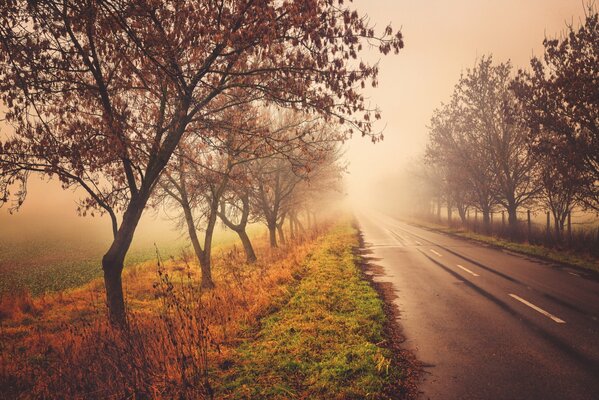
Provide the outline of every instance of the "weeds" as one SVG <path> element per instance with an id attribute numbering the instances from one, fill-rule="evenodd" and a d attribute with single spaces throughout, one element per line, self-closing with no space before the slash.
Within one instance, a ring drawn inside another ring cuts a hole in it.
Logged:
<path id="1" fill-rule="evenodd" d="M 80 289 L 39 298 L 23 295 L 21 303 L 7 308 L 17 310 L 0 323 L 0 386 L 3 398 L 89 399 L 100 398 L 155 399 L 264 398 L 385 398 L 382 391 L 389 381 L 400 379 L 401 371 L 394 367 L 388 350 L 381 347 L 385 317 L 380 300 L 373 289 L 361 277 L 352 250 L 357 244 L 356 232 L 345 223 L 325 234 L 309 233 L 305 242 L 298 241 L 287 247 L 271 250 L 263 243 L 255 243 L 260 256 L 257 264 L 245 264 L 243 255 L 233 247 L 221 250 L 215 257 L 214 270 L 215 290 L 201 292 L 198 268 L 190 254 L 183 252 L 179 259 L 162 259 L 129 269 L 123 278 L 127 288 L 128 330 L 116 329 L 105 322 L 101 282 L 95 281 Z M 314 232 L 328 232 L 330 226 Z"/>
<path id="2" fill-rule="evenodd" d="M 28 290 L 24 289 L 10 295 L 6 294 L 0 295 L 0 321 L 7 319 L 18 319 L 26 315 L 33 316 L 37 314 L 39 310 Z"/>

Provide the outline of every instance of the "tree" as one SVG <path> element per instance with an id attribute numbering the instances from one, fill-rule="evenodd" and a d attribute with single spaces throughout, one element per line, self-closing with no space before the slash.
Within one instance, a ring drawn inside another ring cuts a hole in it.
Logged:
<path id="1" fill-rule="evenodd" d="M 218 169 L 210 166 L 204 166 L 196 164 L 197 158 L 192 162 L 188 161 L 189 156 L 185 154 L 176 154 L 178 165 L 164 173 L 165 178 L 161 185 L 161 189 L 177 203 L 180 207 L 190 240 L 202 272 L 201 279 L 201 288 L 210 289 L 214 287 L 211 270 L 211 258 L 212 240 L 217 220 L 217 211 L 219 202 L 228 182 L 229 175 L 234 167 L 228 158 Z M 200 242 L 198 234 L 201 225 L 204 232 L 203 246 Z"/>
<path id="2" fill-rule="evenodd" d="M 575 155 L 567 154 L 555 154 L 549 150 L 541 150 L 538 146 L 540 159 L 538 175 L 542 204 L 551 211 L 554 221 L 555 238 L 559 241 L 563 238 L 564 225 L 567 218 L 576 204 L 578 196 L 584 185 L 584 183 L 579 171 L 568 161 Z M 537 145 L 542 147 L 548 145 L 550 139 L 540 139 Z M 563 149 L 569 147 L 560 145 L 555 145 L 550 147 Z M 549 134 L 553 140 L 557 136 Z"/>
<path id="3" fill-rule="evenodd" d="M 336 130 L 336 125 L 325 124 L 323 120 L 315 120 L 307 115 L 294 112 L 278 113 L 272 121 L 272 130 L 282 137 L 288 138 L 285 142 L 291 144 L 280 149 L 270 157 L 257 160 L 253 162 L 251 168 L 252 180 L 254 184 L 251 196 L 254 211 L 269 229 L 269 240 L 271 247 L 277 247 L 278 242 L 285 244 L 283 225 L 294 204 L 294 194 L 298 185 L 312 176 L 329 160 L 331 153 L 335 151 L 335 144 L 344 138 Z M 295 137 L 299 140 L 288 140 Z M 280 238 L 277 242 L 277 233 Z"/>
<path id="4" fill-rule="evenodd" d="M 364 42 L 377 43 L 380 53 L 398 52 L 403 45 L 402 38 L 389 27 L 378 37 L 359 14 L 331 1 L 313 0 L 272 1 L 266 0 L 236 0 L 225 2 L 107 0 L 103 1 L 47 0 L 35 1 L 15 0 L 0 4 L 0 96 L 8 108 L 5 119 L 14 126 L 15 133 L 0 146 L 0 198 L 8 201 L 11 189 L 16 195 L 16 208 L 23 202 L 28 175 L 33 172 L 59 178 L 64 187 L 81 187 L 89 195 L 81 203 L 81 211 L 100 210 L 111 217 L 114 240 L 102 260 L 110 321 L 123 327 L 126 323 L 121 277 L 123 262 L 142 214 L 163 171 L 183 136 L 197 131 L 207 117 L 222 110 L 258 98 L 285 106 L 311 110 L 332 119 L 344 121 L 348 132 L 358 131 L 365 135 L 373 135 L 372 121 L 379 117 L 378 112 L 368 109 L 359 91 L 366 83 L 376 84 L 378 67 L 354 62 Z M 227 96 L 233 90 L 243 90 L 245 97 Z M 224 99 L 216 107 L 215 99 Z"/>
<path id="5" fill-rule="evenodd" d="M 248 188 L 242 184 L 241 185 L 229 186 L 229 196 L 223 196 L 218 215 L 225 225 L 237 233 L 242 243 L 246 257 L 246 262 L 251 264 L 257 261 L 256 255 L 250 239 L 246 231 L 247 226 L 250 219 L 250 192 Z"/>
<path id="6" fill-rule="evenodd" d="M 454 171 L 451 176 L 459 176 L 464 169 L 468 171 L 470 183 L 474 189 L 478 205 L 482 212 L 485 225 L 489 222 L 488 217 L 494 204 L 499 204 L 507 210 L 511 233 L 516 234 L 518 208 L 534 199 L 540 189 L 535 185 L 534 172 L 536 160 L 528 141 L 528 129 L 523 125 L 521 108 L 511 89 L 511 64 L 507 63 L 493 64 L 492 57 L 482 57 L 475 67 L 466 71 L 455 88 L 451 103 L 436 112 L 431 122 L 431 157 L 445 160 L 445 164 L 451 166 Z"/>
<path id="7" fill-rule="evenodd" d="M 549 151 L 546 155 L 570 155 L 568 162 L 581 178 L 584 184 L 578 198 L 589 208 L 599 212 L 599 15 L 595 7 L 591 4 L 588 9 L 585 22 L 577 29 L 570 25 L 566 34 L 558 39 L 544 39 L 544 53 L 542 58 L 532 57 L 530 71 L 520 70 L 513 86 L 518 97 L 523 104 L 529 126 L 533 137 L 540 138 L 561 147 L 542 146 Z"/>
<path id="8" fill-rule="evenodd" d="M 346 169 L 344 165 L 339 162 L 342 154 L 339 147 L 334 142 L 330 143 L 319 143 L 319 157 L 310 164 L 310 168 L 305 178 L 298 183 L 287 200 L 284 204 L 287 218 L 289 222 L 289 231 L 292 240 L 305 231 L 300 219 L 300 213 L 303 211 L 316 214 L 316 209 L 320 210 L 328 204 L 339 200 L 343 194 L 342 181 L 342 176 Z"/>
<path id="9" fill-rule="evenodd" d="M 494 65 L 491 56 L 482 58 L 474 68 L 467 71 L 455 89 L 458 101 L 462 103 L 469 134 L 478 136 L 480 148 L 471 147 L 469 151 L 480 151 L 488 157 L 489 166 L 494 178 L 492 188 L 496 201 L 507 210 L 509 225 L 513 235 L 517 226 L 517 211 L 519 207 L 533 200 L 538 193 L 533 174 L 536 160 L 528 144 L 528 131 L 522 123 L 521 110 L 510 87 L 511 83 L 511 66 L 509 62 Z"/>
<path id="10" fill-rule="evenodd" d="M 206 128 L 210 133 L 190 136 L 180 145 L 176 155 L 176 162 L 167 167 L 163 174 L 157 201 L 173 200 L 179 208 L 197 259 L 202 271 L 201 288 L 209 289 L 214 287 L 211 270 L 212 241 L 222 199 L 231 181 L 236 179 L 239 167 L 264 153 L 269 148 L 263 135 L 258 134 L 261 128 L 256 126 L 256 110 L 249 104 L 245 104 L 224 111 L 217 118 L 206 122 Z M 203 245 L 199 240 L 198 231 L 204 231 Z"/>
<path id="11" fill-rule="evenodd" d="M 487 151 L 488 147 L 484 145 L 483 137 L 470 127 L 471 121 L 467 118 L 466 105 L 459 101 L 455 91 L 451 102 L 434 111 L 429 128 L 430 132 L 429 143 L 427 147 L 426 158 L 427 163 L 433 167 L 428 175 L 436 182 L 433 186 L 438 192 L 438 196 L 451 191 L 448 187 L 448 177 L 451 186 L 461 186 L 453 188 L 453 192 L 459 192 L 463 203 L 469 203 L 481 211 L 483 218 L 483 223 L 487 232 L 490 228 L 490 214 L 497 203 L 493 194 L 494 175 Z"/>

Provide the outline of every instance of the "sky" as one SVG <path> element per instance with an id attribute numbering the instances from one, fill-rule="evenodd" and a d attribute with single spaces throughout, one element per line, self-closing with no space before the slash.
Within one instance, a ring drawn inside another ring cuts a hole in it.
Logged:
<path id="1" fill-rule="evenodd" d="M 356 8 L 369 16 L 372 23 L 382 30 L 390 22 L 395 29 L 399 28 L 404 36 L 405 48 L 397 55 L 380 56 L 373 52 L 366 60 L 373 62 L 379 61 L 380 69 L 379 86 L 367 92 L 372 104 L 378 105 L 382 111 L 382 120 L 379 127 L 384 130 L 384 141 L 373 145 L 367 138 L 352 138 L 347 154 L 349 162 L 348 191 L 355 200 L 364 202 L 373 191 L 369 187 L 400 171 L 412 160 L 424 151 L 428 133 L 426 127 L 434 109 L 449 98 L 462 70 L 473 66 L 478 56 L 492 54 L 496 62 L 511 60 L 514 69 L 527 68 L 532 55 L 542 56 L 544 36 L 554 37 L 565 31 L 567 24 L 574 22 L 576 27 L 584 17 L 584 3 L 580 0 L 431 0 L 424 1 L 408 0 L 353 0 Z"/>
<path id="2" fill-rule="evenodd" d="M 389 23 L 404 34 L 405 48 L 397 55 L 380 56 L 375 50 L 363 55 L 368 62 L 380 62 L 379 86 L 366 92 L 372 105 L 378 105 L 383 113 L 378 129 L 384 129 L 385 140 L 374 145 L 366 138 L 355 137 L 350 141 L 346 155 L 349 162 L 348 191 L 355 198 L 365 198 L 370 193 L 369 186 L 401 170 L 411 160 L 423 151 L 427 138 L 426 126 L 435 107 L 447 100 L 462 70 L 473 65 L 477 57 L 491 53 L 497 61 L 511 60 L 515 68 L 528 66 L 531 55 L 542 55 L 542 41 L 545 36 L 553 37 L 564 31 L 567 23 L 579 23 L 584 16 L 584 4 L 582 0 L 430 0 L 426 1 L 406 0 L 354 0 L 353 7 L 363 15 L 367 15 L 380 31 Z M 28 199 L 19 213 L 10 216 L 5 208 L 0 209 L 0 238 L 10 230 L 10 234 L 25 236 L 31 233 L 45 235 L 60 231 L 95 229 L 110 234 L 110 226 L 107 220 L 80 218 L 76 215 L 76 195 L 69 191 L 62 191 L 57 183 L 35 181 L 30 185 Z"/>

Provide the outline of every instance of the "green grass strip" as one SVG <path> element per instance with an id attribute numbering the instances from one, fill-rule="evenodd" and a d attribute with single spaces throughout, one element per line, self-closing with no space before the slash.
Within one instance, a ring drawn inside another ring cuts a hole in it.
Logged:
<path id="1" fill-rule="evenodd" d="M 321 399 L 350 399 L 381 398 L 384 387 L 397 371 L 390 371 L 387 350 L 376 345 L 383 340 L 383 328 L 385 320 L 383 305 L 376 292 L 362 277 L 353 249 L 358 246 L 357 231 L 347 223 L 343 223 L 322 238 L 317 250 L 307 259 L 305 276 L 294 289 L 288 301 L 276 312 L 262 320 L 261 327 L 256 339 L 247 342 L 238 349 L 238 358 L 232 372 L 224 383 L 224 398 L 278 399 L 300 398 Z"/>

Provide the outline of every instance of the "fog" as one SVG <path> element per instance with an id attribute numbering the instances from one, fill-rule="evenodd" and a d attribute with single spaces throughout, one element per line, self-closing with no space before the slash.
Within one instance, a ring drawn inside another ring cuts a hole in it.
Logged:
<path id="1" fill-rule="evenodd" d="M 391 22 L 396 26 L 400 26 L 405 39 L 405 47 L 399 55 L 380 59 L 379 87 L 367 91 L 372 104 L 381 107 L 383 120 L 380 126 L 384 131 L 383 143 L 371 144 L 368 138 L 353 138 L 348 149 L 349 168 L 348 187 L 352 203 L 363 206 L 378 205 L 389 200 L 388 208 L 397 207 L 398 195 L 405 199 L 409 186 L 396 184 L 407 167 L 424 151 L 428 135 L 427 127 L 433 110 L 448 99 L 463 69 L 473 66 L 478 57 L 492 53 L 496 62 L 511 60 L 515 70 L 529 67 L 530 57 L 542 55 L 544 36 L 555 37 L 566 29 L 566 24 L 579 24 L 584 17 L 584 3 L 578 0 L 445 1 L 438 0 L 422 2 L 389 0 L 385 1 L 355 0 L 356 7 L 365 11 L 379 28 Z M 377 57 L 368 61 L 378 61 Z"/>
<path id="2" fill-rule="evenodd" d="M 584 15 L 583 3 L 578 0 L 481 1 L 477 0 L 448 2 L 440 0 L 423 2 L 390 0 L 355 0 L 355 7 L 367 14 L 380 30 L 390 22 L 397 28 L 401 27 L 405 40 L 405 47 L 399 55 L 380 58 L 379 87 L 365 91 L 372 105 L 378 105 L 383 113 L 378 128 L 384 132 L 384 141 L 373 145 L 368 138 L 354 137 L 348 144 L 346 156 L 349 166 L 347 185 L 349 197 L 354 204 L 366 205 L 383 201 L 395 204 L 401 195 L 406 195 L 409 185 L 398 185 L 398 177 L 413 159 L 421 155 L 427 140 L 427 125 L 433 109 L 448 98 L 462 70 L 473 65 L 479 56 L 492 53 L 497 61 L 511 60 L 515 68 L 527 67 L 531 56 L 542 54 L 542 41 L 545 35 L 554 36 L 565 30 L 566 23 L 577 23 Z M 0 208 L 0 239 L 28 240 L 38 236 L 58 236 L 71 234 L 103 240 L 110 237 L 110 224 L 107 218 L 79 217 L 76 212 L 78 193 L 62 190 L 56 181 L 43 181 L 34 178 L 30 181 L 28 198 L 18 213 L 10 215 L 7 207 Z M 136 234 L 137 240 L 176 239 L 179 235 L 163 212 L 147 211 Z M 374 50 L 364 56 L 371 63 L 379 60 L 379 54 Z"/>

